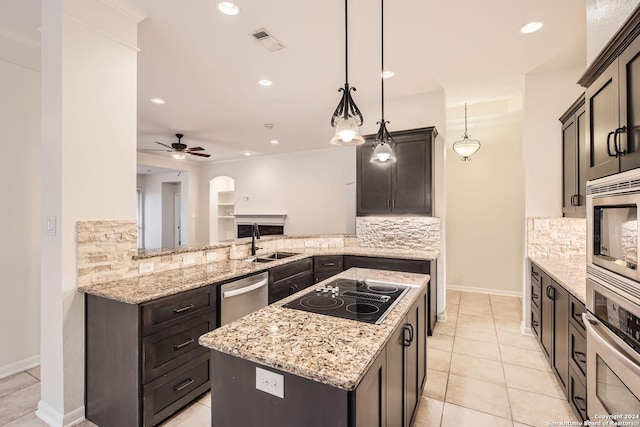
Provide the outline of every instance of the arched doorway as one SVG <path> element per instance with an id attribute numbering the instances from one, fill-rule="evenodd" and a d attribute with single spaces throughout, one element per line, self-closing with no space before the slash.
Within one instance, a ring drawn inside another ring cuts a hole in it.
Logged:
<path id="1" fill-rule="evenodd" d="M 210 180 L 210 186 L 209 235 L 210 245 L 222 241 L 235 239 L 235 218 L 233 215 L 235 211 L 235 180 L 227 176 L 219 176 Z"/>

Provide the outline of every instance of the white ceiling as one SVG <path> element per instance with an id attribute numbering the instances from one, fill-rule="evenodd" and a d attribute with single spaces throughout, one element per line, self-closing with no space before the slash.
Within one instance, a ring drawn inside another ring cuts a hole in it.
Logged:
<path id="1" fill-rule="evenodd" d="M 183 144 L 203 146 L 213 157 L 197 161 L 213 161 L 243 157 L 245 151 L 260 155 L 327 147 L 333 131 L 328 122 L 339 100 L 338 90 L 344 83 L 344 3 L 340 0 L 310 1 L 288 0 L 237 0 L 242 12 L 236 16 L 226 16 L 217 11 L 217 0 L 120 0 L 149 16 L 139 27 L 138 104 L 138 148 L 158 148 L 154 140 L 169 144 L 176 141 L 174 133 L 184 133 Z M 396 76 L 385 81 L 385 99 L 404 98 L 431 91 L 444 89 L 448 107 L 522 96 L 524 74 L 537 70 L 585 63 L 585 0 L 386 0 L 385 5 L 385 68 L 393 70 Z M 366 115 L 362 133 L 375 133 L 380 107 L 380 1 L 349 0 L 349 83 L 357 88 L 354 98 L 361 110 L 375 113 Z M 0 0 L 0 32 L 20 33 L 25 39 L 38 41 L 39 0 Z M 286 47 L 278 52 L 269 52 L 250 36 L 264 26 Z M 531 35 L 519 34 L 519 28 L 533 20 L 545 21 L 543 29 Z M 257 80 L 268 77 L 275 83 L 269 88 L 259 86 Z M 155 105 L 148 100 L 153 97 L 165 98 L 166 105 Z M 387 107 L 385 117 L 393 121 L 394 110 Z M 273 138 L 280 140 L 278 146 L 268 143 Z M 274 129 L 265 128 L 264 123 L 274 123 Z"/>

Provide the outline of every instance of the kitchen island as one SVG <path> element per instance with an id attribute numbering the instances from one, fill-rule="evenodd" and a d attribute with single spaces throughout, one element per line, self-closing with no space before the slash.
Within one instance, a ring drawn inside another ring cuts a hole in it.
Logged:
<path id="1" fill-rule="evenodd" d="M 426 378 L 427 285 L 430 279 L 428 275 L 353 268 L 317 285 L 323 286 L 338 278 L 408 285 L 410 289 L 396 303 L 379 325 L 293 309 L 282 306 L 311 291 L 307 289 L 200 337 L 199 344 L 211 349 L 212 425 L 219 427 L 244 425 L 277 426 L 342 426 L 411 425 Z"/>

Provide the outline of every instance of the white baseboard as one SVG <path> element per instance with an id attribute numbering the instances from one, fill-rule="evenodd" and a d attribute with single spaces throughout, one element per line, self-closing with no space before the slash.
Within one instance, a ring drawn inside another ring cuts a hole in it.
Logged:
<path id="1" fill-rule="evenodd" d="M 440 322 L 447 322 L 448 316 L 447 311 L 446 313 L 446 309 L 444 312 L 437 315 L 437 321 Z"/>
<path id="2" fill-rule="evenodd" d="M 494 295 L 522 298 L 522 291 L 508 291 L 496 289 L 492 289 L 473 287 L 463 286 L 447 285 L 445 290 L 453 290 L 458 291 L 478 293 Z"/>
<path id="3" fill-rule="evenodd" d="M 0 367 L 0 379 L 34 367 L 40 365 L 40 354 L 32 357 L 14 362 L 10 364 Z"/>
<path id="4" fill-rule="evenodd" d="M 520 331 L 521 329 L 522 334 L 532 336 L 534 336 L 534 334 L 531 328 L 526 326 L 526 325 L 523 321 L 520 326 Z"/>
<path id="5" fill-rule="evenodd" d="M 43 400 L 40 400 L 38 404 L 38 408 L 36 412 L 36 416 L 52 427 L 67 427 L 77 425 L 84 420 L 85 410 L 84 405 L 66 414 L 62 414 L 55 409 Z"/>

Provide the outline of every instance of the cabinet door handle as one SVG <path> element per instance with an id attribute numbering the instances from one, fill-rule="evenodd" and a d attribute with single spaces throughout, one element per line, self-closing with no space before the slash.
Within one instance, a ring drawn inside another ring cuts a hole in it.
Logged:
<path id="1" fill-rule="evenodd" d="M 579 362 L 583 364 L 586 364 L 586 354 L 582 352 L 576 351 L 574 351 L 574 359 Z"/>
<path id="2" fill-rule="evenodd" d="M 578 194 L 576 194 L 571 196 L 571 206 L 575 206 L 575 207 L 583 205 L 581 203 L 581 196 Z"/>
<path id="3" fill-rule="evenodd" d="M 387 202 L 387 207 L 390 207 L 391 206 L 391 202 L 389 199 Z"/>
<path id="4" fill-rule="evenodd" d="M 335 266 L 335 263 L 333 262 L 329 263 L 323 263 L 322 266 L 325 267 L 330 267 Z"/>
<path id="5" fill-rule="evenodd" d="M 572 314 L 574 319 L 581 325 L 584 327 L 584 325 L 582 317 L 582 313 L 577 313 L 575 312 Z"/>
<path id="6" fill-rule="evenodd" d="M 586 400 L 583 398 L 578 396 L 574 396 L 573 399 L 573 401 L 577 408 L 582 412 L 586 412 Z M 583 404 L 582 405 L 578 402 L 583 402 Z"/>
<path id="7" fill-rule="evenodd" d="M 194 342 L 194 338 L 189 338 L 188 340 L 182 343 L 174 345 L 174 350 L 178 350 L 184 347 L 189 345 Z"/>
<path id="8" fill-rule="evenodd" d="M 413 326 L 410 324 L 405 324 L 403 334 L 403 344 L 406 348 L 412 344 L 414 338 L 413 331 Z M 409 336 L 407 338 L 407 334 L 408 332 Z"/>
<path id="9" fill-rule="evenodd" d="M 548 285 L 546 288 L 546 294 L 547 298 L 551 299 L 550 292 L 550 288 L 552 288 Z"/>
<path id="10" fill-rule="evenodd" d="M 534 320 L 531 321 L 533 322 L 531 322 L 533 326 L 538 327 L 539 324 L 538 321 Z"/>
<path id="11" fill-rule="evenodd" d="M 612 152 L 610 148 L 610 144 L 611 136 L 615 134 L 615 131 L 612 131 L 608 133 L 607 138 L 607 152 L 608 156 L 613 157 L 617 157 L 617 149 L 615 153 Z"/>
<path id="12" fill-rule="evenodd" d="M 193 308 L 194 308 L 194 304 L 188 304 L 190 305 L 181 308 L 175 309 L 174 308 L 174 313 L 178 314 L 189 310 Z"/>
<path id="13" fill-rule="evenodd" d="M 536 277 L 539 276 L 539 272 L 536 271 L 532 271 L 531 275 Z"/>
<path id="14" fill-rule="evenodd" d="M 190 378 L 188 379 L 182 383 L 174 387 L 174 391 L 180 391 L 184 389 L 194 383 L 194 380 Z"/>
<path id="15" fill-rule="evenodd" d="M 627 150 L 620 150 L 618 144 L 618 136 L 620 133 L 624 133 L 627 131 L 627 127 L 623 126 L 615 130 L 614 135 L 614 147 L 616 151 L 616 157 L 619 156 L 623 156 L 629 153 Z"/>
<path id="16" fill-rule="evenodd" d="M 535 301 L 536 300 L 539 298 L 539 295 L 534 293 L 532 293 L 532 297 Z"/>

